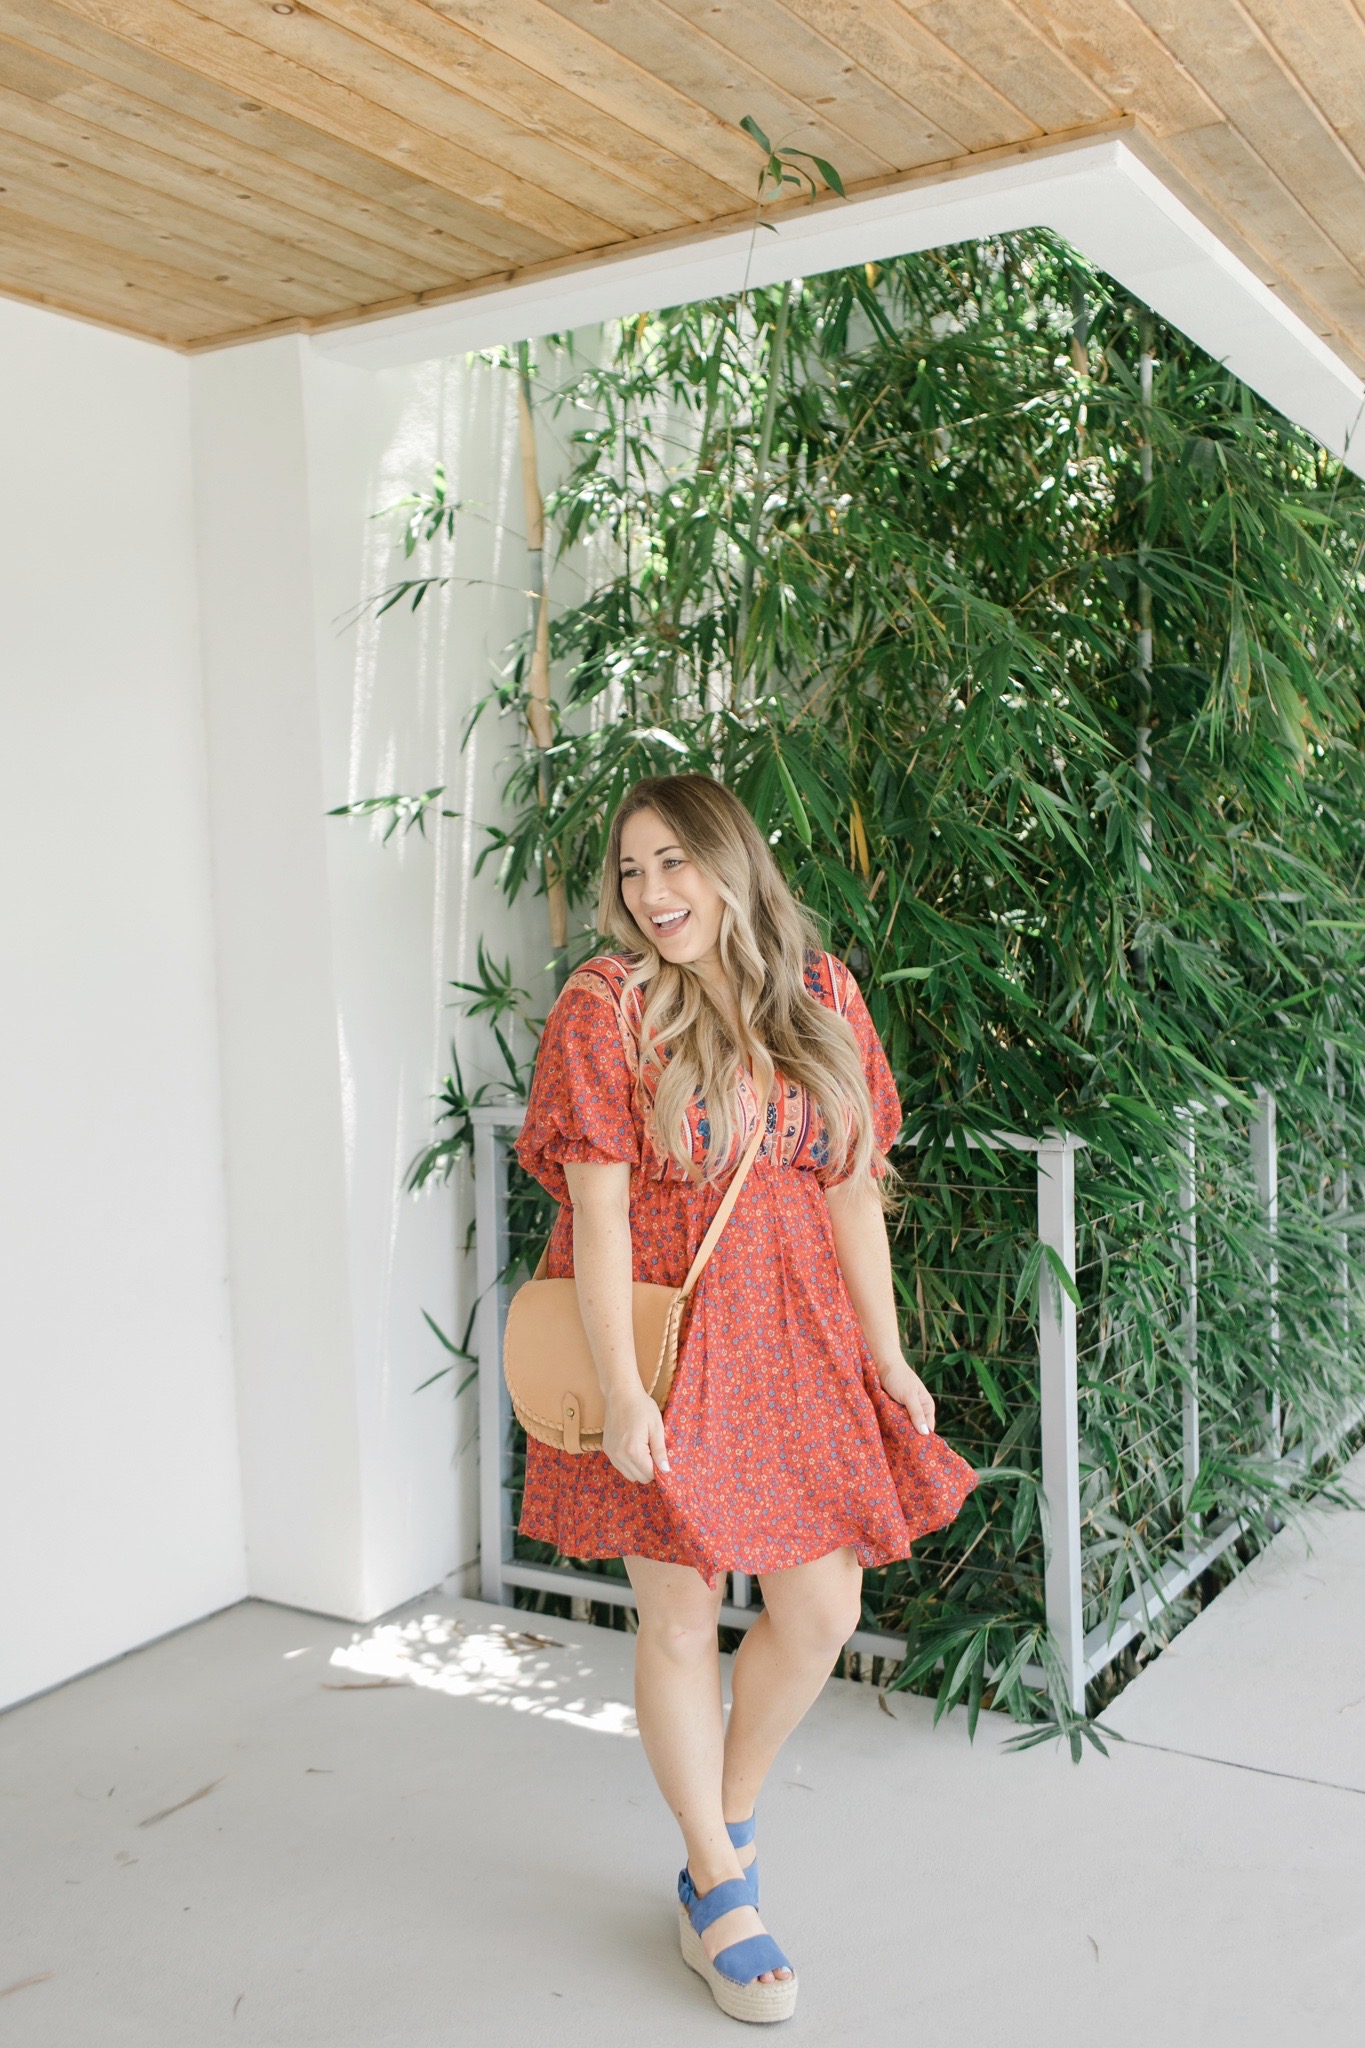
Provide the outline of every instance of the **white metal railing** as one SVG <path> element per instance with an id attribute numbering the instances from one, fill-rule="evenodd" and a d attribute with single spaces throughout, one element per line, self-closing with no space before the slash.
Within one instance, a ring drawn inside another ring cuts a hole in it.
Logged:
<path id="1" fill-rule="evenodd" d="M 1181 1453 L 1185 1540 L 1159 1571 L 1123 1602 L 1112 1622 L 1084 1631 L 1083 1610 L 1077 1312 L 1072 1296 L 1041 1273 L 1037 1327 L 1042 1481 L 1050 1531 L 1044 1580 L 1046 1619 L 1064 1672 L 1072 1711 L 1084 1713 L 1086 1685 L 1188 1588 L 1245 1530 L 1240 1517 L 1222 1516 L 1206 1529 L 1190 1505 L 1201 1456 L 1198 1386 L 1198 1253 L 1196 1223 L 1196 1128 L 1193 1112 L 1183 1112 L 1179 1206 L 1184 1296 L 1182 1344 L 1187 1377 L 1183 1400 Z M 517 1586 L 634 1607 L 634 1595 L 626 1582 L 594 1571 L 524 1563 L 514 1559 L 510 1493 L 511 1410 L 500 1363 L 507 1297 L 499 1276 L 507 1262 L 507 1147 L 524 1120 L 521 1105 L 483 1106 L 474 1111 L 478 1315 L 481 1590 L 484 1600 L 508 1605 Z M 970 1144 L 1035 1156 L 1038 1238 L 1074 1282 L 1076 1271 L 1075 1166 L 1083 1140 L 1054 1132 L 1039 1140 L 1008 1133 Z M 1278 1154 L 1275 1100 L 1260 1090 L 1249 1140 L 1263 1218 L 1272 1239 L 1278 1223 Z M 756 1617 L 747 1576 L 731 1574 L 731 1598 L 720 1610 L 726 1624 L 746 1628 Z M 893 1634 L 859 1630 L 847 1646 L 855 1652 L 896 1659 L 904 1654 L 904 1640 Z M 1273 1262 L 1267 1276 L 1267 1340 L 1274 1363 L 1280 1340 L 1278 1268 Z M 1280 1400 L 1273 1396 L 1266 1417 L 1268 1449 L 1280 1456 Z M 1043 1687 L 1043 1672 L 1028 1665 L 1024 1682 Z"/>

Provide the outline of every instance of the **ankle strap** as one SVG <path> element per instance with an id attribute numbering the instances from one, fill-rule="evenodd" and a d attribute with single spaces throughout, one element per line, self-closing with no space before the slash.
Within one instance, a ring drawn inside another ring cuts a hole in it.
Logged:
<path id="1" fill-rule="evenodd" d="M 752 1906 L 753 1900 L 747 1877 L 724 1881 L 702 1895 L 697 1893 L 688 1873 L 681 1874 L 687 1880 L 686 1889 L 680 1879 L 679 1893 L 694 1929 L 699 1935 L 717 1919 L 738 1908 Z"/>
<path id="2" fill-rule="evenodd" d="M 756 1816 L 751 1814 L 747 1819 L 726 1824 L 726 1830 L 732 1845 L 738 1848 L 750 1844 L 755 1838 Z"/>

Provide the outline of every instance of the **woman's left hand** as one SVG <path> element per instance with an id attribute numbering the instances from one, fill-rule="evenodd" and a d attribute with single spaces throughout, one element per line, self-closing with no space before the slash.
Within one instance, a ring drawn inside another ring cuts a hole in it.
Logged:
<path id="1" fill-rule="evenodd" d="M 906 1409 L 917 1430 L 923 1434 L 932 1433 L 935 1421 L 935 1404 L 927 1388 L 917 1374 L 908 1365 L 902 1356 L 884 1367 L 877 1367 L 884 1392 Z"/>

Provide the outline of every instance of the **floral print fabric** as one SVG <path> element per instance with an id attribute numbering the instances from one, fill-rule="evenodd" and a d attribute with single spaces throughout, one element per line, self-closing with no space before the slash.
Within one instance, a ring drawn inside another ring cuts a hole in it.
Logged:
<path id="1" fill-rule="evenodd" d="M 838 1265 L 824 1188 L 832 1182 L 827 1133 L 807 1094 L 778 1075 L 766 1106 L 743 1074 L 736 1163 L 763 1113 L 768 1133 L 685 1315 L 678 1366 L 665 1414 L 671 1471 L 642 1486 L 625 1479 L 600 1452 L 575 1456 L 529 1440 L 520 1529 L 576 1560 L 635 1555 L 693 1565 L 712 1586 L 724 1570 L 763 1573 L 816 1559 L 847 1544 L 869 1568 L 907 1557 L 915 1538 L 952 1522 L 977 1477 L 938 1435 L 920 1436 L 905 1410 L 883 1392 Z M 633 1279 L 679 1286 L 722 1197 L 722 1188 L 695 1183 L 651 1141 L 649 1103 L 637 1100 L 638 991 L 628 990 L 629 960 L 604 954 L 571 975 L 547 1019 L 516 1157 L 562 1204 L 550 1241 L 548 1275 L 572 1276 L 572 1230 L 565 1162 L 629 1163 Z M 810 995 L 845 1017 L 857 1038 L 872 1098 L 877 1146 L 885 1153 L 900 1129 L 901 1109 L 887 1060 L 853 974 L 830 954 L 811 954 L 806 965 Z M 691 1157 L 700 1163 L 706 1143 L 705 1105 L 698 1100 L 688 1115 Z"/>

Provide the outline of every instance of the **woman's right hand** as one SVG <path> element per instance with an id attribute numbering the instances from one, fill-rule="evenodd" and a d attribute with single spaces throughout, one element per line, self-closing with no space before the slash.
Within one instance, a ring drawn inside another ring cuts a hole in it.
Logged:
<path id="1" fill-rule="evenodd" d="M 657 1403 L 638 1384 L 636 1391 L 607 1396 L 603 1435 L 603 1451 L 616 1470 L 632 1483 L 651 1484 L 656 1471 L 667 1474 L 669 1467 L 663 1418 Z"/>

